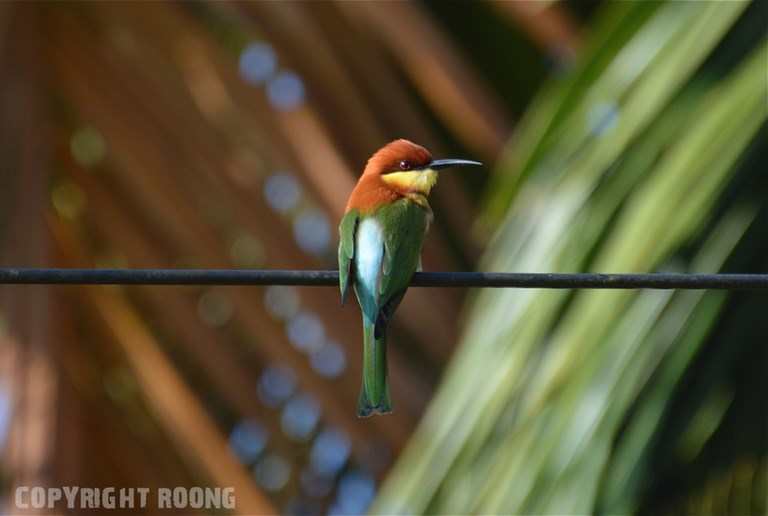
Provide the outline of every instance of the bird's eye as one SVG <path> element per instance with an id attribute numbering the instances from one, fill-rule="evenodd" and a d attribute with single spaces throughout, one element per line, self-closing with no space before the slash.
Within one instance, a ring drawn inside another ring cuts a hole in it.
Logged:
<path id="1" fill-rule="evenodd" d="M 411 162 L 407 160 L 403 160 L 399 162 L 399 166 L 400 170 L 405 171 L 411 170 L 412 166 Z"/>

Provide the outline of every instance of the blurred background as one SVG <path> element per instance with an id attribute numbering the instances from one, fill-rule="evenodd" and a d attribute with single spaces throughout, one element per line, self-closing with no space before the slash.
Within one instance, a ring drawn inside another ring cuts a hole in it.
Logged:
<path id="1" fill-rule="evenodd" d="M 391 138 L 405 137 L 429 147 L 435 156 L 481 159 L 488 167 L 444 174 L 432 196 L 436 219 L 424 248 L 424 269 L 547 272 L 765 272 L 768 265 L 768 40 L 768 2 L 590 1 L 433 2 L 0 2 L 0 262 L 3 266 L 335 269 L 336 227 L 351 189 L 368 156 Z M 354 415 L 361 374 L 361 328 L 355 303 L 340 308 L 333 288 L 4 286 L 0 290 L 0 505 L 12 513 L 15 485 L 107 487 L 235 486 L 239 513 L 336 514 L 382 513 L 529 514 L 629 513 L 756 514 L 768 511 L 768 323 L 766 294 L 711 291 L 587 291 L 410 289 L 394 320 L 389 355 L 394 415 L 360 420 Z"/>

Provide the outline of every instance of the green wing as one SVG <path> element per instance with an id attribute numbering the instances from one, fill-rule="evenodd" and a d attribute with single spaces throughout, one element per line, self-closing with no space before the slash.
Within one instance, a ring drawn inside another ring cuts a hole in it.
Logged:
<path id="1" fill-rule="evenodd" d="M 376 214 L 384 229 L 384 240 L 385 248 L 382 269 L 382 277 L 380 291 L 380 306 L 390 313 L 383 316 L 389 317 L 396 307 L 402 297 L 419 265 L 423 240 L 428 224 L 429 213 L 422 207 L 407 199 L 402 199 L 385 207 L 380 208 Z"/>
<path id="2" fill-rule="evenodd" d="M 359 214 L 357 210 L 353 209 L 347 212 L 342 219 L 339 227 L 340 239 L 338 253 L 339 276 L 340 282 L 341 299 L 342 305 L 345 301 L 350 285 L 350 277 L 351 267 L 354 256 L 355 240 L 355 236 L 359 218 Z"/>

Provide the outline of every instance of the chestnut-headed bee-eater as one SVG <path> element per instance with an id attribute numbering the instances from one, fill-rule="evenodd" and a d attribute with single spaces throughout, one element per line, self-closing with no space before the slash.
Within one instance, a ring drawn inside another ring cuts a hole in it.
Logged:
<path id="1" fill-rule="evenodd" d="M 403 138 L 389 143 L 379 150 L 369 159 L 363 173 L 349 198 L 344 216 L 340 224 L 340 241 L 338 255 L 341 296 L 343 303 L 351 285 L 354 290 L 361 308 L 363 323 L 363 381 L 358 403 L 358 415 L 362 417 L 392 412 L 387 380 L 386 345 L 385 341 L 387 325 L 409 286 L 413 274 L 420 266 L 420 256 L 424 237 L 432 218 L 432 211 L 426 198 L 437 181 L 438 170 L 457 165 L 482 165 L 478 162 L 460 159 L 432 159 L 430 151 Z"/>

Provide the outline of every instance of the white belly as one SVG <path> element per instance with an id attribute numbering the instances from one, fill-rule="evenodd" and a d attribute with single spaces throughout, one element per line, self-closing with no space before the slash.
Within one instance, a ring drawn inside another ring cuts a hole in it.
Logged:
<path id="1" fill-rule="evenodd" d="M 382 267 L 382 263 L 384 252 L 384 239 L 382 229 L 380 225 L 375 219 L 369 218 L 362 220 L 357 230 L 356 253 L 355 261 L 357 280 L 364 288 L 366 292 L 375 297 L 378 292 Z"/>

